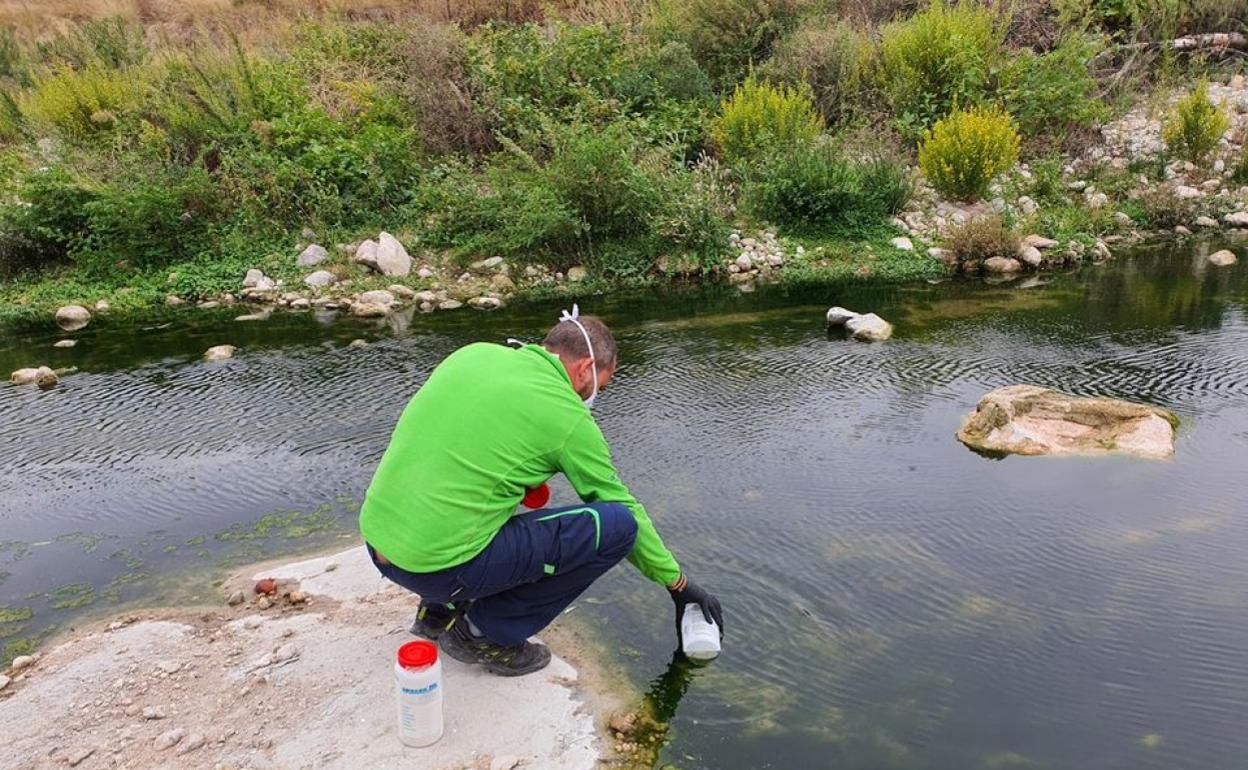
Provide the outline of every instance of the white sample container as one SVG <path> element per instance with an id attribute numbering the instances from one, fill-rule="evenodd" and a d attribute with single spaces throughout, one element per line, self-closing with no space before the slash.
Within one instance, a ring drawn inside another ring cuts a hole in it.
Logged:
<path id="1" fill-rule="evenodd" d="M 443 732 L 442 703 L 443 699 L 442 672 L 437 646 L 431 642 L 422 640 L 407 643 L 398 648 L 395 673 L 399 737 L 405 745 L 415 747 L 429 746 L 439 740 Z"/>
<path id="2" fill-rule="evenodd" d="M 721 649 L 720 630 L 716 623 L 707 621 L 700 606 L 693 603 L 685 606 L 682 616 L 681 624 L 682 650 L 687 657 L 696 661 L 706 661 L 714 659 L 720 654 Z"/>

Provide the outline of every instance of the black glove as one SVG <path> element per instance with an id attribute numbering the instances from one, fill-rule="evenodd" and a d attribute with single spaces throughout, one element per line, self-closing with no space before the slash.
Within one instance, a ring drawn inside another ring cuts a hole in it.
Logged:
<path id="1" fill-rule="evenodd" d="M 693 604 L 698 605 L 708 622 L 714 622 L 719 628 L 722 637 L 724 627 L 721 604 L 718 599 L 695 584 L 682 574 L 674 587 L 668 589 L 675 605 L 675 622 L 678 638 L 681 638 L 681 620 L 686 606 Z"/>

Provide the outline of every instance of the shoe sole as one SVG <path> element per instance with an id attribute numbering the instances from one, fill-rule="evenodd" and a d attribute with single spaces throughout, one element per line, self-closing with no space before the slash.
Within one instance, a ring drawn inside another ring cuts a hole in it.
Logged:
<path id="1" fill-rule="evenodd" d="M 445 634 L 438 640 L 439 649 L 450 657 L 462 663 L 481 666 L 491 673 L 503 677 L 509 677 L 522 676 L 542 670 L 549 665 L 551 658 L 548 649 L 541 660 L 523 668 L 511 667 L 483 658 L 473 651 L 464 648 L 453 641 L 454 634 Z"/>

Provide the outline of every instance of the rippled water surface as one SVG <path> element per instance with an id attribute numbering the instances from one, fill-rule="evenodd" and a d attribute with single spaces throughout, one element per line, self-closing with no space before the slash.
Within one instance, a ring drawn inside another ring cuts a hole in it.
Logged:
<path id="1" fill-rule="evenodd" d="M 896 288 L 650 295 L 583 304 L 616 326 L 623 366 L 597 411 L 621 470 L 692 577 L 722 596 L 729 619 L 725 655 L 708 669 L 669 665 L 674 639 L 667 597 L 627 568 L 616 570 L 575 608 L 602 627 L 606 657 L 621 660 L 673 727 L 662 760 L 681 768 L 1231 768 L 1248 768 L 1248 264 L 1206 269 L 1197 251 L 1147 253 L 1030 286 L 951 283 Z M 50 392 L 0 387 L 0 635 L 13 651 L 54 624 L 69 625 L 86 608 L 177 594 L 177 585 L 225 565 L 344 537 L 399 411 L 438 360 L 470 340 L 539 339 L 559 309 L 540 304 L 487 315 L 467 312 L 377 324 L 281 314 L 257 326 L 189 312 L 160 329 L 101 322 L 80 333 L 76 349 L 51 349 L 52 331 L 9 333 L 0 342 L 0 370 L 42 363 L 81 369 Z M 1174 460 L 1012 458 L 993 461 L 967 451 L 952 437 L 960 419 L 988 389 L 1018 381 L 1147 401 L 1175 410 L 1184 422 Z M 893 341 L 869 346 L 826 335 L 821 315 L 830 303 L 878 312 L 898 324 Z M 202 350 L 226 342 L 241 348 L 231 362 L 203 363 Z M 363 351 L 345 347 L 356 336 L 375 341 Z"/>

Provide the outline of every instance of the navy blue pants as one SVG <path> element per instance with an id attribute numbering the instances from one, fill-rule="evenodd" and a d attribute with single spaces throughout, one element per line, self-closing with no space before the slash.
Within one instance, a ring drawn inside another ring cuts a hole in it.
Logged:
<path id="1" fill-rule="evenodd" d="M 631 552 L 638 528 L 629 508 L 619 503 L 597 503 L 534 511 L 515 515 L 507 521 L 487 547 L 469 562 L 433 573 L 411 573 L 391 564 L 379 563 L 371 546 L 367 549 L 382 576 L 420 595 L 424 601 L 433 603 L 472 602 L 468 615 L 474 625 L 490 640 L 501 645 L 518 645 L 547 626 L 599 577 Z"/>

